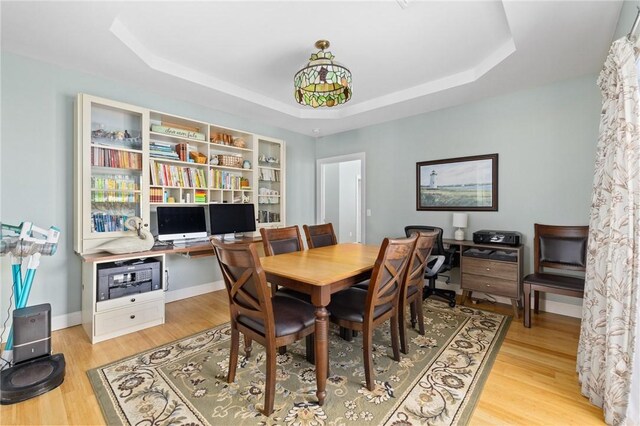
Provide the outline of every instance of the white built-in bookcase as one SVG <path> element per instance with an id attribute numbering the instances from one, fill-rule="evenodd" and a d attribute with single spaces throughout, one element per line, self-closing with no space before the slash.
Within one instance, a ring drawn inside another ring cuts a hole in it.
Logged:
<path id="1" fill-rule="evenodd" d="M 256 208 L 257 228 L 285 226 L 285 143 L 281 140 L 85 94 L 78 94 L 76 105 L 76 144 L 74 152 L 74 198 L 75 206 L 74 229 L 74 250 L 82 255 L 97 252 L 96 247 L 109 240 L 131 234 L 122 226 L 127 216 L 140 216 L 145 224 L 149 224 L 150 212 L 160 205 L 206 205 L 210 203 L 253 203 Z"/>

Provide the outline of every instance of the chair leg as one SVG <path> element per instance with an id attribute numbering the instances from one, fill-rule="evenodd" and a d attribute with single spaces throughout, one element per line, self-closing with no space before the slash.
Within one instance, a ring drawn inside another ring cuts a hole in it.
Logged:
<path id="1" fill-rule="evenodd" d="M 396 361 L 400 361 L 399 340 L 399 332 L 398 328 L 399 328 L 397 312 L 396 311 L 396 315 L 393 315 L 390 320 L 392 351 L 393 349 L 393 359 Z M 403 326 L 403 330 L 406 334 L 406 327 Z"/>
<path id="2" fill-rule="evenodd" d="M 372 331 L 370 327 L 365 325 L 363 332 L 363 357 L 365 374 L 366 386 L 368 390 L 373 391 L 375 384 L 373 380 L 372 351 Z"/>
<path id="3" fill-rule="evenodd" d="M 235 379 L 238 358 L 239 346 L 239 333 L 237 329 L 232 324 L 231 331 L 231 344 L 229 364 L 228 371 L 227 382 L 232 383 Z"/>
<path id="4" fill-rule="evenodd" d="M 407 342 L 406 319 L 405 320 L 406 308 L 406 298 L 405 301 L 400 303 L 398 311 L 397 310 L 398 318 L 397 316 L 398 327 L 396 327 L 396 331 L 400 333 L 400 349 L 404 354 L 408 354 Z M 413 310 L 413 304 L 412 307 L 412 312 Z M 413 312 L 412 313 L 412 319 L 413 317 Z"/>
<path id="5" fill-rule="evenodd" d="M 245 346 L 244 348 L 245 352 L 245 356 L 247 360 L 249 359 L 251 354 L 252 348 L 252 339 L 249 337 L 245 335 L 244 338 Z"/>
<path id="6" fill-rule="evenodd" d="M 344 340 L 348 342 L 352 341 L 353 334 L 351 330 L 345 327 L 340 326 L 340 337 Z"/>
<path id="7" fill-rule="evenodd" d="M 273 410 L 275 394 L 276 372 L 276 359 L 275 348 L 268 345 L 266 349 L 266 371 L 265 394 L 265 400 L 262 413 L 266 416 L 270 416 L 272 414 Z"/>
<path id="8" fill-rule="evenodd" d="M 411 327 L 414 329 L 417 323 L 417 304 L 415 303 L 417 299 L 414 299 L 409 306 L 410 310 L 410 315 Z"/>
<path id="9" fill-rule="evenodd" d="M 315 343 L 314 334 L 310 334 L 306 336 L 305 347 L 306 345 L 306 359 L 309 363 L 314 364 L 315 364 Z"/>
<path id="10" fill-rule="evenodd" d="M 419 332 L 421 335 L 425 335 L 424 318 L 424 313 L 423 311 L 421 302 L 419 298 L 414 299 L 414 308 L 417 313 Z"/>
<path id="11" fill-rule="evenodd" d="M 537 315 L 539 312 L 539 294 L 540 292 L 536 290 L 534 290 L 534 311 Z"/>
<path id="12" fill-rule="evenodd" d="M 529 328 L 531 327 L 531 286 L 527 283 L 523 283 L 523 292 L 524 304 L 523 308 L 524 314 L 524 327 Z"/>

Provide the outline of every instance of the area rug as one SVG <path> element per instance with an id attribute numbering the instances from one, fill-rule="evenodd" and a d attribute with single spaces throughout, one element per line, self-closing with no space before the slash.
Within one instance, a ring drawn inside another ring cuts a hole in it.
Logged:
<path id="1" fill-rule="evenodd" d="M 315 395 L 315 367 L 306 361 L 304 341 L 288 346 L 286 354 L 277 356 L 277 377 L 274 413 L 269 418 L 258 412 L 264 402 L 265 366 L 266 358 L 262 347 L 254 342 L 251 357 L 245 360 L 241 347 L 235 383 L 225 383 L 229 360 L 230 329 L 228 323 L 146 352 L 88 371 L 89 376 L 107 424 L 156 425 L 295 425 L 314 426 L 364 423 L 400 426 L 415 424 L 467 424 L 510 323 L 510 317 L 466 307 L 449 308 L 446 304 L 428 299 L 423 303 L 426 336 L 409 329 L 409 354 L 402 354 L 400 362 L 393 362 L 388 323 L 378 328 L 374 335 L 374 357 L 375 389 L 370 391 L 365 388 L 361 335 L 348 342 L 340 339 L 337 328 L 330 329 L 330 376 L 327 381 L 327 397 L 323 406 L 318 406 Z"/>

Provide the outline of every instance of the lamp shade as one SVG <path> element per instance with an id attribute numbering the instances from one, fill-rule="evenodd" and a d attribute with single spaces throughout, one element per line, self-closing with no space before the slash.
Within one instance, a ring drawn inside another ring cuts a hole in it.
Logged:
<path id="1" fill-rule="evenodd" d="M 468 218 L 468 214 L 466 213 L 453 213 L 453 227 L 460 228 L 466 228 L 467 226 Z"/>
<path id="2" fill-rule="evenodd" d="M 344 66 L 334 61 L 334 55 L 330 52 L 325 50 L 331 44 L 326 40 L 318 40 L 316 46 L 320 51 L 312 54 L 307 65 L 297 72 L 294 78 L 294 97 L 299 104 L 315 107 L 330 107 L 345 103 L 351 98 L 352 93 L 351 72 Z"/>

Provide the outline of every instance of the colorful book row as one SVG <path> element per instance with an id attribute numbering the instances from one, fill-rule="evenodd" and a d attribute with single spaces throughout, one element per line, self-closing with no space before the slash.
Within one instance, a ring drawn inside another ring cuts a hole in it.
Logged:
<path id="1" fill-rule="evenodd" d="M 182 187 L 187 187 L 206 188 L 206 178 L 204 170 L 196 168 L 171 165 L 167 164 L 157 163 L 151 159 L 151 181 L 152 185 Z"/>
<path id="2" fill-rule="evenodd" d="M 229 172 L 216 169 L 211 169 L 209 172 L 209 176 L 210 188 L 215 189 L 231 189 L 236 190 L 245 189 L 250 190 L 250 185 L 249 180 L 237 174 Z"/>
<path id="3" fill-rule="evenodd" d="M 94 166 L 120 168 L 141 170 L 142 161 L 141 154 L 129 152 L 96 147 L 91 148 L 91 164 Z"/>
<path id="4" fill-rule="evenodd" d="M 91 177 L 91 189 L 108 190 L 127 190 L 132 191 L 140 189 L 139 182 L 139 177 L 137 177 L 126 175 L 97 175 Z"/>
<path id="5" fill-rule="evenodd" d="M 104 213 L 96 212 L 92 214 L 92 232 L 108 232 L 125 231 L 124 224 L 128 216 L 120 215 L 115 215 Z"/>
<path id="6" fill-rule="evenodd" d="M 139 200 L 139 193 L 126 192 L 116 191 L 104 191 L 101 190 L 97 191 L 92 191 L 91 196 L 91 202 L 106 202 L 129 203 L 137 203 Z"/>

